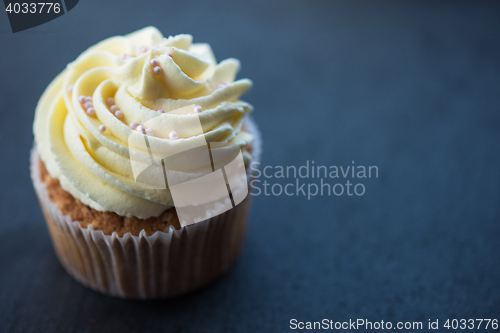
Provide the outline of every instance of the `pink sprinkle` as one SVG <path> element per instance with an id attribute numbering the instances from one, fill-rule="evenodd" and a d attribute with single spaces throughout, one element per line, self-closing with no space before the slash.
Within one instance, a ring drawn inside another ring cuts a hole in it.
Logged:
<path id="1" fill-rule="evenodd" d="M 67 89 L 68 93 L 72 93 L 74 87 L 75 86 L 71 85 L 70 86 L 69 85 Z"/>
<path id="2" fill-rule="evenodd" d="M 132 122 L 130 123 L 130 127 L 132 130 L 136 130 L 138 126 L 138 123 L 134 122 Z"/>
<path id="3" fill-rule="evenodd" d="M 153 58 L 150 62 L 151 66 L 155 67 L 159 65 L 159 61 L 157 59 Z"/>
<path id="4" fill-rule="evenodd" d="M 124 116 L 123 115 L 122 111 L 118 110 L 113 114 L 119 119 L 120 119 Z"/>
<path id="5" fill-rule="evenodd" d="M 194 108 L 194 112 L 197 113 L 201 113 L 203 111 L 201 106 L 197 106 Z"/>
<path id="6" fill-rule="evenodd" d="M 107 104 L 110 106 L 114 104 L 114 99 L 113 97 L 109 97 L 107 100 Z"/>
<path id="7" fill-rule="evenodd" d="M 112 105 L 110 108 L 110 110 L 112 113 L 116 113 L 114 112 L 118 111 L 118 107 L 116 105 Z"/>
<path id="8" fill-rule="evenodd" d="M 127 53 L 123 53 L 119 56 L 123 59 L 125 59 L 129 56 L 128 55 Z"/>
<path id="9" fill-rule="evenodd" d="M 146 134 L 149 136 L 153 136 L 154 134 L 154 130 L 151 128 L 147 128 L 146 130 Z"/>
<path id="10" fill-rule="evenodd" d="M 93 107 L 89 107 L 86 111 L 86 112 L 89 116 L 93 116 L 95 113 L 95 109 Z"/>
<path id="11" fill-rule="evenodd" d="M 167 55 L 172 58 L 173 57 L 172 52 L 167 52 Z"/>
<path id="12" fill-rule="evenodd" d="M 159 75 L 163 72 L 162 71 L 161 67 L 157 66 L 155 67 L 154 67 L 153 71 L 155 75 Z"/>
<path id="13" fill-rule="evenodd" d="M 87 96 L 86 98 L 85 96 L 85 101 L 88 102 L 92 102 L 92 97 L 91 96 Z"/>
<path id="14" fill-rule="evenodd" d="M 160 109 L 156 112 L 163 113 L 164 113 L 166 112 L 162 109 Z"/>
<path id="15" fill-rule="evenodd" d="M 82 95 L 83 96 L 80 96 L 78 100 L 79 100 L 79 102 L 83 104 L 84 102 L 85 104 L 85 101 L 86 97 Z"/>
<path id="16" fill-rule="evenodd" d="M 169 134 L 169 138 L 172 140 L 174 140 L 178 139 L 178 133 L 175 131 L 171 131 Z"/>
<path id="17" fill-rule="evenodd" d="M 104 133 L 106 130 L 107 129 L 105 125 L 103 124 L 99 126 L 99 131 L 102 133 Z"/>
<path id="18" fill-rule="evenodd" d="M 140 45 L 140 50 L 143 54 L 144 53 L 148 51 L 148 47 L 146 45 L 142 45 L 141 47 Z"/>
<path id="19" fill-rule="evenodd" d="M 93 103 L 88 101 L 86 103 L 85 101 L 84 108 L 87 109 L 93 107 Z"/>
<path id="20" fill-rule="evenodd" d="M 138 125 L 137 127 L 137 131 L 144 134 L 146 130 L 144 126 L 142 125 Z"/>

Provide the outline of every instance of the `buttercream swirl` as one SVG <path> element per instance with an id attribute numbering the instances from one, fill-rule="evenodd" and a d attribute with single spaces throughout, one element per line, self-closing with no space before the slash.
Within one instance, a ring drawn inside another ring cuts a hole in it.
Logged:
<path id="1" fill-rule="evenodd" d="M 166 38 L 155 28 L 148 27 L 128 35 L 109 38 L 86 50 L 60 74 L 53 81 L 42 95 L 36 109 L 34 132 L 37 149 L 51 176 L 58 179 L 63 188 L 85 204 L 99 211 L 111 211 L 123 216 L 135 216 L 142 218 L 157 216 L 174 205 L 169 189 L 148 188 L 137 183 L 130 162 L 132 151 L 130 144 L 131 135 L 141 135 L 128 126 L 133 122 L 144 125 L 154 119 L 158 120 L 154 136 L 147 136 L 151 147 L 160 145 L 178 151 L 191 146 L 200 136 L 190 124 L 192 118 L 185 112 L 170 112 L 176 110 L 188 110 L 193 106 L 201 106 L 203 110 L 198 116 L 202 126 L 202 134 L 207 142 L 218 142 L 220 147 L 227 145 L 243 147 L 251 143 L 253 139 L 252 135 L 242 129 L 245 115 L 252 111 L 252 106 L 238 99 L 251 88 L 252 83 L 249 79 L 234 80 L 240 64 L 238 60 L 230 58 L 217 64 L 209 44 L 192 44 L 192 36 L 184 34 Z M 190 179 L 186 174 L 197 172 L 190 169 L 189 163 L 180 159 L 175 167 L 176 177 Z M 79 101 L 79 96 L 91 96 L 95 114 L 88 116 L 83 102 Z M 111 96 L 122 117 L 114 116 L 107 101 Z M 152 59 L 156 59 L 162 71 L 156 76 L 150 64 Z M 178 132 L 179 140 L 170 140 L 166 131 L 173 128 Z M 104 132 L 98 131 L 101 125 L 107 126 Z M 245 160 L 250 157 L 244 153 Z M 159 114 L 160 109 L 166 113 Z"/>

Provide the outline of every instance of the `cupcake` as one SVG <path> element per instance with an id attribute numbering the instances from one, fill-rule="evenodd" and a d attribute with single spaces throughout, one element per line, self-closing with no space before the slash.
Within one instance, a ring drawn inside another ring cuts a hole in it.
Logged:
<path id="1" fill-rule="evenodd" d="M 118 297 L 147 299 L 182 295 L 206 285 L 228 270 L 240 254 L 245 237 L 250 202 L 248 183 L 252 163 L 260 158 L 260 139 L 258 130 L 249 116 L 253 109 L 251 105 L 238 99 L 253 85 L 249 79 L 234 80 L 240 63 L 232 58 L 217 63 L 209 44 L 192 43 L 192 36 L 184 34 L 165 38 L 156 28 L 148 27 L 128 35 L 109 38 L 86 50 L 52 81 L 41 97 L 36 108 L 34 127 L 35 142 L 31 155 L 31 177 L 59 260 L 68 273 L 81 283 L 99 292 Z"/>

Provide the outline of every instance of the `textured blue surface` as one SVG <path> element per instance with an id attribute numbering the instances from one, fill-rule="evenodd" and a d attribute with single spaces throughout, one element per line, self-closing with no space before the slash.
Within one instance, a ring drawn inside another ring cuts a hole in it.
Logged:
<path id="1" fill-rule="evenodd" d="M 363 318 L 373 321 L 423 321 L 425 326 L 428 319 L 500 318 L 500 75 L 500 9 L 497 2 L 331 2 L 315 0 L 296 1 L 199 2 L 129 2 L 127 6 L 114 2 L 81 1 L 69 14 L 36 28 L 12 35 L 5 14 L 0 14 L 1 71 L 0 190 L 0 332 L 289 332 L 289 320 L 315 321 L 327 318 L 336 321 Z M 314 197 L 260 196 L 255 198 L 247 244 L 239 263 L 220 281 L 194 294 L 168 301 L 136 302 L 109 298 L 85 289 L 67 275 L 57 261 L 29 178 L 28 159 L 32 141 L 31 126 L 36 103 L 47 83 L 84 49 L 109 36 L 130 32 L 147 25 L 155 25 L 166 34 L 191 33 L 198 42 L 210 42 L 218 60 L 234 56 L 242 61 L 241 77 L 252 78 L 255 88 L 243 99 L 253 104 L 264 141 L 263 165 L 302 165 L 308 160 L 325 165 L 378 165 L 380 178 L 365 180 L 366 194 L 361 197 Z"/>

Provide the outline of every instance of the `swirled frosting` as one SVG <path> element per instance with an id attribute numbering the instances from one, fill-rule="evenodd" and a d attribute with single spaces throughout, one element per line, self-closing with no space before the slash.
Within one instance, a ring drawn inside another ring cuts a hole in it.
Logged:
<path id="1" fill-rule="evenodd" d="M 34 126 L 35 142 L 41 158 L 51 176 L 59 180 L 64 189 L 85 204 L 99 211 L 111 211 L 123 216 L 135 216 L 141 218 L 157 216 L 174 205 L 169 189 L 148 188 L 137 183 L 131 165 L 130 136 L 139 134 L 130 127 L 131 123 L 145 124 L 155 118 L 159 127 L 148 139 L 151 146 L 160 145 L 180 151 L 185 147 L 189 148 L 202 134 L 208 142 L 244 147 L 252 142 L 253 136 L 242 129 L 244 116 L 252 111 L 252 106 L 238 99 L 251 88 L 252 83 L 249 79 L 234 80 L 240 64 L 238 60 L 230 58 L 217 64 L 209 44 L 192 44 L 192 36 L 184 34 L 166 38 L 155 28 L 148 27 L 128 35 L 109 38 L 86 50 L 61 73 L 53 81 L 44 92 L 37 105 Z M 198 116 L 202 126 L 202 133 L 193 132 L 190 123 L 192 117 L 184 111 L 178 113 L 173 110 L 188 110 L 193 106 L 200 106 L 204 110 Z M 181 159 L 176 165 L 176 177 L 190 179 L 186 174 L 197 174 L 190 167 L 189 162 Z M 79 100 L 81 95 L 92 97 L 93 114 L 89 115 L 84 104 Z M 107 100 L 111 98 L 122 113 L 119 118 L 111 112 Z M 175 128 L 179 139 L 173 140 L 162 129 Z M 151 64 L 151 59 L 157 59 L 161 74 L 156 75 Z M 102 124 L 107 128 L 103 133 Z"/>

